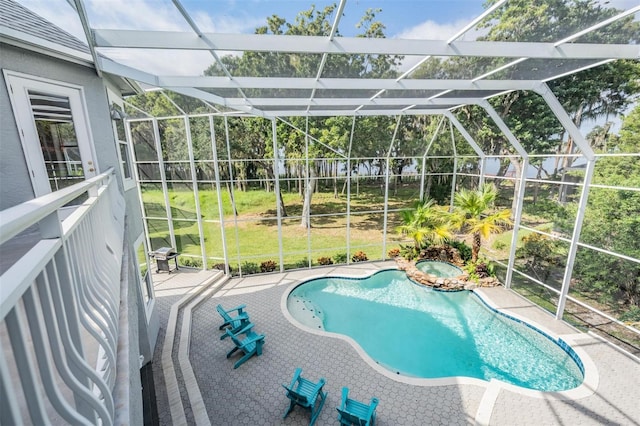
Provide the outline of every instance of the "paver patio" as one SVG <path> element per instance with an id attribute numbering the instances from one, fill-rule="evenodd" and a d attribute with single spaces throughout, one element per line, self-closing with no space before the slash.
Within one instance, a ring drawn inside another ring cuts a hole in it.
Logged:
<path id="1" fill-rule="evenodd" d="M 193 312 L 190 358 L 209 418 L 213 425 L 308 425 L 309 413 L 297 407 L 285 420 L 281 419 L 289 403 L 280 384 L 289 382 L 296 367 L 302 367 L 304 376 L 314 380 L 323 377 L 328 381 L 324 388 L 330 393 L 316 425 L 337 425 L 337 413 L 334 407 L 339 405 L 341 388 L 348 385 L 354 398 L 367 401 L 373 396 L 380 398 L 377 425 L 463 425 L 488 422 L 495 425 L 594 425 L 611 424 L 640 425 L 640 362 L 599 339 L 584 333 L 577 336 L 577 331 L 504 288 L 491 289 L 485 293 L 495 305 L 503 306 L 518 316 L 530 317 L 548 330 L 560 335 L 572 335 L 576 340 L 572 346 L 586 352 L 598 369 L 599 385 L 592 395 L 576 400 L 557 399 L 553 394 L 527 395 L 502 388 L 494 382 L 477 384 L 461 383 L 443 386 L 430 386 L 410 384 L 385 376 L 368 364 L 347 340 L 312 333 L 293 324 L 282 311 L 283 296 L 291 286 L 311 277 L 323 275 L 364 276 L 380 269 L 394 267 L 394 262 L 381 262 L 233 279 Z M 226 359 L 225 355 L 233 346 L 228 339 L 220 341 L 218 327 L 221 321 L 215 309 L 218 302 L 229 308 L 245 302 L 256 331 L 267 335 L 262 356 L 250 359 L 237 370 L 232 369 L 237 356 Z M 162 389 L 157 389 L 160 418 L 164 424 L 170 422 L 162 395 Z"/>

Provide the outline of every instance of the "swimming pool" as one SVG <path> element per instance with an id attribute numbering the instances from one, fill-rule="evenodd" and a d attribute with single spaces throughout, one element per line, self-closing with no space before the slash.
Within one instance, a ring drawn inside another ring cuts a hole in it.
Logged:
<path id="1" fill-rule="evenodd" d="M 412 283 L 402 271 L 389 270 L 379 272 L 365 279 L 339 278 L 334 277 L 315 279 L 297 286 L 287 297 L 287 307 L 292 316 L 306 326 L 348 336 L 355 340 L 374 361 L 397 374 L 423 378 L 437 378 L 462 376 L 488 380 L 493 378 L 526 388 L 544 391 L 560 391 L 574 388 L 582 384 L 583 376 L 580 360 L 570 348 L 563 350 L 560 345 L 547 336 L 529 326 L 502 315 L 487 307 L 477 295 L 467 291 L 441 292 Z"/>
<path id="2" fill-rule="evenodd" d="M 446 262 L 431 260 L 423 260 L 416 263 L 416 268 L 421 271 L 438 277 L 445 278 L 452 278 L 460 275 L 464 272 L 461 269 L 454 265 Z"/>

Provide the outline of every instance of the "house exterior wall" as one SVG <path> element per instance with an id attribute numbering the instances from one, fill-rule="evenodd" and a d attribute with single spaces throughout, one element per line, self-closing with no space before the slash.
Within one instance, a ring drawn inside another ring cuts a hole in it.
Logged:
<path id="1" fill-rule="evenodd" d="M 114 138 L 109 117 L 109 108 L 103 81 L 93 69 L 60 60 L 5 44 L 0 44 L 2 55 L 0 67 L 6 69 L 52 80 L 74 84 L 83 87 L 88 114 L 89 125 L 93 138 L 95 148 L 97 171 L 101 173 L 113 165 L 120 180 L 120 173 Z M 0 209 L 4 209 L 28 200 L 34 197 L 22 148 L 4 77 L 3 75 L 0 91 L 0 104 L 2 132 L 0 142 L 0 147 L 2 154 L 0 176 L 3 183 L 0 187 Z"/>
<path id="2" fill-rule="evenodd" d="M 110 116 L 107 87 L 117 91 L 111 82 L 98 76 L 94 69 L 2 43 L 0 43 L 0 68 L 60 82 L 82 86 L 88 115 L 88 123 L 92 136 L 98 174 L 113 166 L 126 202 L 126 218 L 127 224 L 125 249 L 129 250 L 129 265 L 125 268 L 129 283 L 126 304 L 128 308 L 130 358 L 129 356 L 131 398 L 128 424 L 143 424 L 141 384 L 139 371 L 141 354 L 146 364 L 151 358 L 159 327 L 157 312 L 147 316 L 144 307 L 136 265 L 137 261 L 133 247 L 134 241 L 144 231 L 139 196 L 135 187 L 124 190 L 117 148 Z M 0 72 L 0 164 L 0 211 L 34 198 L 34 193 L 4 75 Z"/>

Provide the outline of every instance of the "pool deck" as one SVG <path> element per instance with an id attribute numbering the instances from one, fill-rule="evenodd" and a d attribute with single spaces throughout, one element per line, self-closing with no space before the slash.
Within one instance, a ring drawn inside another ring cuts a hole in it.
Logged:
<path id="1" fill-rule="evenodd" d="M 161 369 L 161 349 L 166 331 L 167 303 L 159 303 L 166 311 L 161 313 L 162 328 L 154 359 L 154 372 L 160 424 L 264 425 L 307 425 L 310 413 L 298 407 L 283 421 L 282 416 L 289 404 L 281 384 L 289 382 L 296 367 L 302 367 L 304 377 L 314 380 L 325 377 L 329 397 L 315 425 L 335 425 L 342 386 L 349 386 L 351 397 L 368 402 L 373 395 L 380 399 L 376 425 L 466 425 L 470 424 L 513 425 L 640 425 L 640 361 L 592 335 L 580 332 L 505 288 L 480 289 L 481 294 L 489 304 L 517 318 L 526 319 L 551 335 L 562 337 L 577 351 L 585 363 L 587 378 L 581 387 L 567 392 L 547 393 L 526 390 L 497 381 L 486 382 L 475 379 L 417 379 L 395 375 L 377 365 L 347 338 L 309 330 L 296 324 L 284 308 L 286 294 L 295 285 L 310 278 L 325 276 L 366 276 L 378 270 L 394 268 L 395 262 L 376 262 L 231 279 L 203 297 L 191 310 L 189 358 L 195 381 L 188 381 L 181 373 L 191 373 L 183 368 L 175 368 L 181 391 L 178 396 L 184 407 L 185 416 L 182 421 L 172 417 L 169 400 L 174 401 L 176 391 L 166 388 Z M 214 307 L 219 303 L 228 308 L 245 303 L 256 331 L 266 335 L 262 356 L 252 358 L 234 371 L 233 366 L 239 355 L 227 359 L 225 355 L 233 346 L 229 339 L 219 340 L 218 324 L 222 323 Z M 177 298 L 176 293 L 171 293 L 172 304 Z M 174 360 L 178 355 L 178 349 L 174 348 Z M 181 333 L 189 330 L 183 325 Z"/>

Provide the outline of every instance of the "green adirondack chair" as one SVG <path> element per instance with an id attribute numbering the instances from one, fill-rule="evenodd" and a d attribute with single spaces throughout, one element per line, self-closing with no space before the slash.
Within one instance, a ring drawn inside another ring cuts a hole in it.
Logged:
<path id="1" fill-rule="evenodd" d="M 245 305 L 243 304 L 228 310 L 225 310 L 219 303 L 216 308 L 221 317 L 223 318 L 224 322 L 219 328 L 220 331 L 226 328 L 230 329 L 233 334 L 238 334 L 238 332 L 247 326 L 250 322 L 249 318 L 248 313 L 244 312 Z M 228 336 L 225 332 L 220 338 L 220 341 Z M 236 315 L 232 316 L 231 317 L 230 313 L 237 311 Z"/>
<path id="2" fill-rule="evenodd" d="M 227 359 L 238 350 L 242 351 L 244 354 L 242 358 L 235 363 L 234 368 L 235 370 L 242 364 L 254 355 L 258 356 L 262 354 L 262 347 L 264 343 L 265 335 L 255 333 L 252 329 L 254 324 L 250 323 L 237 333 L 233 333 L 228 329 L 225 330 L 225 335 L 231 338 L 236 347 L 227 353 Z M 241 338 L 242 334 L 244 334 L 245 338 Z"/>
<path id="3" fill-rule="evenodd" d="M 290 405 L 283 418 L 288 416 L 296 405 L 310 410 L 311 416 L 309 426 L 313 426 L 325 402 L 327 394 L 322 389 L 326 381 L 322 378 L 316 383 L 301 377 L 302 369 L 297 367 L 291 382 L 288 386 L 284 384 L 282 385 L 286 390 L 286 396 L 291 400 Z"/>
<path id="4" fill-rule="evenodd" d="M 347 387 L 343 387 L 342 392 L 341 406 L 336 408 L 339 414 L 338 419 L 342 425 L 373 426 L 376 418 L 376 408 L 379 402 L 378 398 L 373 397 L 368 405 L 353 399 L 348 398 L 349 389 Z"/>

